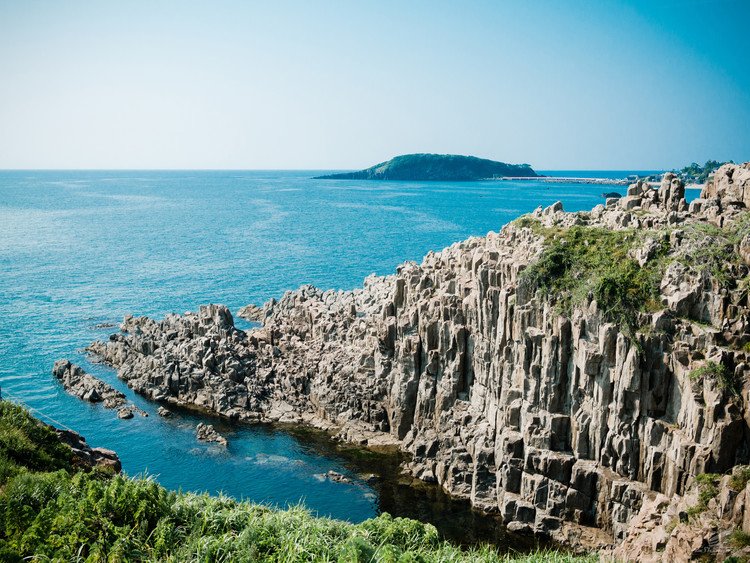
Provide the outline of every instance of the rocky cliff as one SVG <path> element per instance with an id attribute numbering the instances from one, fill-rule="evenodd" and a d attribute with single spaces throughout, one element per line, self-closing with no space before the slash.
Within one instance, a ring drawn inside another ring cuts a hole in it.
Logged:
<path id="1" fill-rule="evenodd" d="M 238 331 L 227 308 L 210 304 L 196 313 L 156 320 L 127 316 L 119 333 L 89 349 L 115 367 L 132 388 L 156 400 L 199 408 L 242 420 L 277 420 L 315 424 L 337 433 L 341 438 L 369 445 L 393 444 L 412 454 L 407 470 L 484 510 L 499 512 L 511 529 L 547 534 L 574 544 L 636 546 L 628 528 L 661 498 L 678 502 L 694 493 L 702 475 L 726 473 L 750 461 L 748 400 L 750 393 L 750 340 L 748 301 L 750 251 L 749 164 L 723 166 L 698 200 L 686 204 L 682 182 L 668 173 L 658 190 L 640 182 L 629 187 L 627 195 L 586 212 L 566 213 L 559 204 L 535 212 L 483 237 L 472 238 L 426 257 L 421 264 L 406 263 L 389 277 L 369 277 L 357 291 L 324 291 L 307 286 L 263 305 L 260 329 Z M 669 533 L 686 533 L 691 518 L 676 523 Z M 665 543 L 651 542 L 656 555 Z M 619 553 L 626 559 L 639 550 Z"/>
<path id="2" fill-rule="evenodd" d="M 395 157 L 390 160 L 360 171 L 343 173 L 321 176 L 315 179 L 391 180 L 430 181 L 469 181 L 486 179 L 496 177 L 536 177 L 537 175 L 528 164 L 509 164 L 471 156 L 428 154 L 410 154 Z"/>

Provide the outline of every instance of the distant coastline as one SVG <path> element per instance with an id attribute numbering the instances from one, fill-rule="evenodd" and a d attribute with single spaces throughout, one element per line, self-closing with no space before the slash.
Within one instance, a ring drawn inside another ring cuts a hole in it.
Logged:
<path id="1" fill-rule="evenodd" d="M 502 177 L 486 178 L 486 180 L 507 181 L 534 180 L 539 182 L 552 183 L 559 183 L 588 184 L 615 185 L 628 185 L 633 180 L 625 179 L 603 178 L 579 177 L 549 176 L 540 175 L 535 177 Z"/>

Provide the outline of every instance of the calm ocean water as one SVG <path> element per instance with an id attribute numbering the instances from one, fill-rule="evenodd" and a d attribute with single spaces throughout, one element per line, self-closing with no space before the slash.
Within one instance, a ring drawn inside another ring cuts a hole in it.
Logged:
<path id="1" fill-rule="evenodd" d="M 324 288 L 354 288 L 370 273 L 388 274 L 404 260 L 420 260 L 428 250 L 437 250 L 471 235 L 482 235 L 535 208 L 562 199 L 566 210 L 585 210 L 603 201 L 600 193 L 622 187 L 525 182 L 418 183 L 402 182 L 313 181 L 311 172 L 216 171 L 206 172 L 63 171 L 0 171 L 0 384 L 4 392 L 83 434 L 90 444 L 117 450 L 128 474 L 152 474 L 167 488 L 217 492 L 283 506 L 300 501 L 321 514 L 357 521 L 373 516 L 382 508 L 398 514 L 399 499 L 381 486 L 370 487 L 356 476 L 367 465 L 317 441 L 265 427 L 227 428 L 230 445 L 227 451 L 196 442 L 194 435 L 195 417 L 185 414 L 169 420 L 156 416 L 156 407 L 134 395 L 107 368 L 89 364 L 79 350 L 96 338 L 103 338 L 116 329 L 96 329 L 99 323 L 117 323 L 128 313 L 162 316 L 169 312 L 184 312 L 210 302 L 227 304 L 233 311 L 249 302 L 258 304 L 308 282 Z M 114 412 L 67 395 L 49 373 L 54 360 L 69 358 L 122 390 L 152 416 L 121 422 Z M 331 483 L 318 476 L 331 469 L 353 476 L 352 484 Z M 427 505 L 402 512 L 435 519 Z M 592 172 L 568 171 L 567 176 L 593 176 Z M 618 178 L 631 172 L 595 173 Z"/>

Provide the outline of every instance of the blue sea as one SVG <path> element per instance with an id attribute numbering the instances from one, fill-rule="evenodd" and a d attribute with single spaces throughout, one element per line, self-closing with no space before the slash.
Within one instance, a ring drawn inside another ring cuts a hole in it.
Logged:
<path id="1" fill-rule="evenodd" d="M 170 489 L 212 492 L 283 506 L 302 502 L 318 514 L 359 522 L 384 510 L 438 520 L 448 509 L 436 491 L 416 492 L 411 507 L 404 507 L 393 472 L 381 485 L 367 485 L 361 477 L 371 463 L 385 473 L 382 462 L 350 455 L 322 439 L 266 426 L 222 427 L 230 442 L 227 450 L 195 441 L 196 416 L 182 413 L 170 420 L 156 416 L 156 406 L 134 395 L 107 367 L 89 364 L 80 349 L 118 329 L 96 327 L 103 324 L 118 324 L 125 314 L 160 316 L 192 310 L 205 303 L 224 303 L 234 311 L 249 303 L 258 304 L 308 282 L 324 288 L 355 288 L 368 273 L 389 274 L 404 260 L 420 260 L 429 250 L 438 250 L 472 235 L 482 235 L 533 209 L 561 200 L 566 210 L 586 210 L 603 201 L 602 191 L 622 191 L 624 187 L 540 182 L 382 182 L 311 180 L 319 172 L 297 171 L 0 171 L 0 384 L 5 397 L 24 403 L 41 416 L 82 433 L 91 445 L 117 450 L 127 475 L 150 475 Z M 151 416 L 119 421 L 115 412 L 68 396 L 51 374 L 52 363 L 67 357 L 120 389 Z M 633 172 L 565 171 L 566 176 L 622 177 Z M 351 476 L 351 484 L 334 483 L 320 477 L 330 469 Z"/>

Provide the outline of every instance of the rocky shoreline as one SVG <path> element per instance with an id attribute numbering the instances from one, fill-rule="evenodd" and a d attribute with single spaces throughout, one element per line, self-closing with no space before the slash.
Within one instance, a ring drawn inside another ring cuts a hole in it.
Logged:
<path id="1" fill-rule="evenodd" d="M 750 395 L 750 311 L 748 307 L 750 164 L 723 166 L 697 199 L 687 205 L 681 180 L 668 173 L 657 190 L 641 182 L 630 186 L 625 198 L 613 198 L 589 212 L 565 213 L 559 203 L 520 219 L 485 237 L 474 237 L 426 257 L 422 264 L 405 263 L 392 276 L 367 278 L 362 288 L 352 291 L 322 291 L 308 285 L 246 312 L 263 326 L 246 332 L 236 329 L 229 309 L 215 304 L 159 321 L 129 316 L 107 342 L 94 342 L 87 350 L 115 368 L 130 387 L 155 401 L 209 411 L 235 420 L 303 423 L 326 429 L 343 440 L 372 447 L 393 446 L 411 454 L 408 471 L 487 512 L 499 514 L 511 530 L 548 536 L 575 546 L 610 549 L 622 560 L 730 552 L 729 532 L 750 533 L 750 510 L 744 512 L 750 488 L 729 491 L 728 477 L 715 481 L 717 497 L 706 502 L 704 510 L 684 520 L 680 506 L 701 493 L 701 475 L 729 473 L 750 462 L 748 399 Z M 629 292 L 605 277 L 575 302 L 539 287 L 550 280 L 529 276 L 543 267 L 564 268 L 566 251 L 597 244 L 612 232 L 627 253 L 628 275 L 654 274 L 656 294 L 648 303 L 627 302 L 629 310 L 615 307 Z"/>

